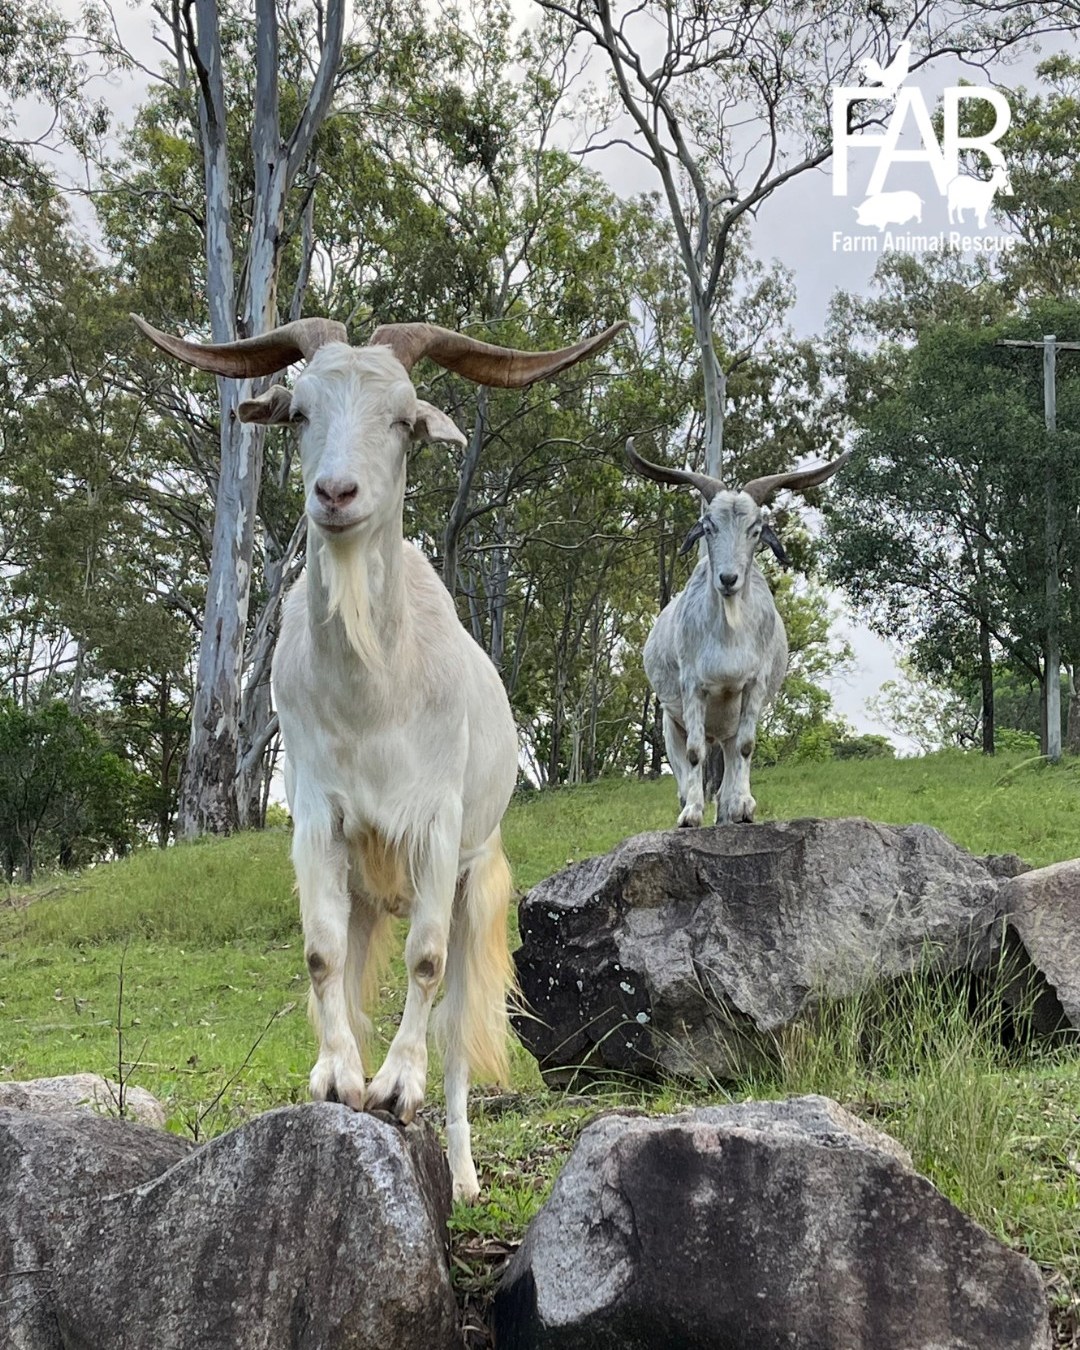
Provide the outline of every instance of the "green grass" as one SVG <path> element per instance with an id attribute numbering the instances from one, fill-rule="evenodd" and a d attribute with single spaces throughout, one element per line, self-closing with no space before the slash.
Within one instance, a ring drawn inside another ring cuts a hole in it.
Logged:
<path id="1" fill-rule="evenodd" d="M 139 854 L 123 862 L 0 894 L 0 1075 L 19 1078 L 91 1070 L 118 1076 L 118 974 L 124 967 L 122 1072 L 166 1102 L 171 1129 L 204 1139 L 270 1107 L 304 1099 L 314 1043 L 305 1017 L 306 979 L 286 833 L 272 831 Z M 769 1071 L 739 1084 L 595 1085 L 582 1097 L 547 1091 L 526 1051 L 515 1046 L 511 1091 L 475 1097 L 474 1146 L 485 1194 L 482 1206 L 454 1211 L 454 1271 L 468 1314 L 484 1303 L 501 1260 L 539 1207 L 584 1121 L 598 1109 L 620 1104 L 655 1111 L 752 1096 L 822 1091 L 894 1135 L 947 1195 L 997 1235 L 1030 1253 L 1051 1275 L 1059 1346 L 1080 1345 L 1074 1326 L 1080 1280 L 1080 1076 L 1071 1052 L 1006 1053 L 984 1026 L 973 1026 L 964 1002 L 919 979 L 889 999 L 855 999 L 783 1038 Z M 755 773 L 760 819 L 857 814 L 892 823 L 929 822 L 975 853 L 1015 851 L 1035 866 L 1080 855 L 1080 768 L 1003 755 L 993 759 L 946 753 L 926 759 L 784 766 Z M 672 826 L 677 809 L 673 781 L 611 781 L 515 799 L 503 830 L 519 888 L 526 888 L 570 862 L 608 849 L 629 834 Z M 403 1004 L 404 982 L 400 959 L 390 970 L 376 1018 L 378 1056 L 392 1037 Z M 440 1124 L 439 1072 L 432 1063 L 430 1118 Z"/>
<path id="2" fill-rule="evenodd" d="M 800 816 L 863 816 L 890 824 L 927 823 L 940 829 L 973 853 L 1014 851 L 1035 867 L 1080 855 L 1080 761 L 1067 761 L 1055 767 L 1017 753 L 987 757 L 947 751 L 927 758 L 785 765 L 753 772 L 753 788 L 758 804 L 757 819 L 788 819 Z M 570 862 L 606 851 L 630 834 L 673 827 L 678 810 L 673 779 L 667 776 L 652 782 L 613 780 L 540 794 L 516 803 L 508 814 L 504 833 L 519 885 L 527 888 Z"/>

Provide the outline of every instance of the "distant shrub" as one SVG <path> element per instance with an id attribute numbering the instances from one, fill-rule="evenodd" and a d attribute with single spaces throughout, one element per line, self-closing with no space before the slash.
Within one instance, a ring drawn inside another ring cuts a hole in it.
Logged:
<path id="1" fill-rule="evenodd" d="M 1040 739 L 1036 734 L 1007 727 L 997 727 L 995 731 L 994 742 L 995 750 L 1006 751 L 1013 751 L 1038 755 L 1040 751 Z"/>
<path id="2" fill-rule="evenodd" d="M 128 764 L 111 752 L 97 731 L 59 700 L 27 709 L 10 700 L 0 700 L 0 865 L 9 883 L 17 873 L 29 883 L 36 867 L 53 866 L 69 869 L 127 853 L 136 838 L 133 810 L 136 776 Z"/>
<path id="3" fill-rule="evenodd" d="M 847 734 L 834 741 L 832 747 L 832 757 L 840 760 L 859 759 L 895 758 L 896 752 L 895 746 L 887 737 L 877 734 L 863 734 L 857 735 Z"/>
<path id="4" fill-rule="evenodd" d="M 266 808 L 265 823 L 265 829 L 292 830 L 292 816 L 285 805 L 271 801 Z"/>

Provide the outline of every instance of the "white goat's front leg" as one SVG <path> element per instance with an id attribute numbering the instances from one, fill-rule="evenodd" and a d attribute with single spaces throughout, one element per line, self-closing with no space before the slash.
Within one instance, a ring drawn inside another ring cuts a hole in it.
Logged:
<path id="1" fill-rule="evenodd" d="M 424 1100 L 428 1058 L 427 1035 L 430 1012 L 445 972 L 448 940 L 460 854 L 461 801 L 441 810 L 417 859 L 410 927 L 405 946 L 405 960 L 408 983 L 402 1020 L 381 1067 L 370 1083 L 367 1102 L 368 1110 L 388 1110 L 404 1124 L 411 1122 Z"/>
<path id="2" fill-rule="evenodd" d="M 704 795 L 703 774 L 707 751 L 705 725 L 706 705 L 704 692 L 698 687 L 684 684 L 681 690 L 686 752 L 686 772 L 685 785 L 680 785 L 680 795 L 683 800 L 683 808 L 676 823 L 680 827 L 697 827 L 701 825 L 704 811 Z"/>
<path id="3" fill-rule="evenodd" d="M 350 1025 L 345 985 L 351 900 L 347 889 L 348 857 L 345 844 L 326 819 L 320 823 L 298 822 L 293 847 L 293 859 L 298 885 L 307 964 L 311 980 L 309 1011 L 319 1038 L 319 1055 L 310 1076 L 310 1090 L 314 1100 L 337 1100 L 359 1111 L 364 1105 L 364 1071 L 357 1042 Z"/>
<path id="4" fill-rule="evenodd" d="M 756 726 L 765 697 L 765 689 L 761 682 L 755 681 L 744 687 L 736 735 L 723 741 L 725 769 L 722 788 L 717 803 L 717 823 L 751 823 L 757 806 L 750 789 L 750 767 L 755 746 Z"/>

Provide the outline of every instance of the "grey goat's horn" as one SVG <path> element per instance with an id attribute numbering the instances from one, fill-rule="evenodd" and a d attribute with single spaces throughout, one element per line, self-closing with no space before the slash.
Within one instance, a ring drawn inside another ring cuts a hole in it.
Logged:
<path id="1" fill-rule="evenodd" d="M 723 489 L 723 484 L 718 480 L 707 475 L 687 470 L 669 468 L 652 463 L 639 456 L 634 449 L 634 437 L 629 437 L 626 444 L 626 457 L 630 465 L 641 475 L 669 485 L 688 485 L 696 488 L 708 503 Z"/>
<path id="2" fill-rule="evenodd" d="M 851 451 L 847 451 L 833 461 L 807 469 L 765 476 L 751 480 L 743 486 L 742 491 L 746 492 L 759 505 L 765 504 L 777 491 L 786 488 L 797 491 L 818 485 L 834 475 L 850 459 Z"/>

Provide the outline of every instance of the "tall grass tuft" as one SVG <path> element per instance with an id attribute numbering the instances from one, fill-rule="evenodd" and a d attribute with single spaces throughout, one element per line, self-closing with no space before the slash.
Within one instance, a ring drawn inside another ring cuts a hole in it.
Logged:
<path id="1" fill-rule="evenodd" d="M 1045 1265 L 1077 1270 L 1078 1128 L 1075 1118 L 1067 1125 L 1046 1113 L 1044 1080 L 1057 1067 L 1075 1070 L 1075 1052 L 1066 1047 L 1038 1050 L 1028 1034 L 1037 991 L 1020 985 L 1004 957 L 984 972 L 941 975 L 929 954 L 911 974 L 863 990 L 844 1000 L 822 1000 L 809 1018 L 777 1035 L 766 1065 L 746 1075 L 738 1084 L 739 1092 L 758 1097 L 816 1093 L 833 1097 L 904 1144 L 914 1163 L 951 1201 L 1001 1239 L 1020 1245 Z"/>

